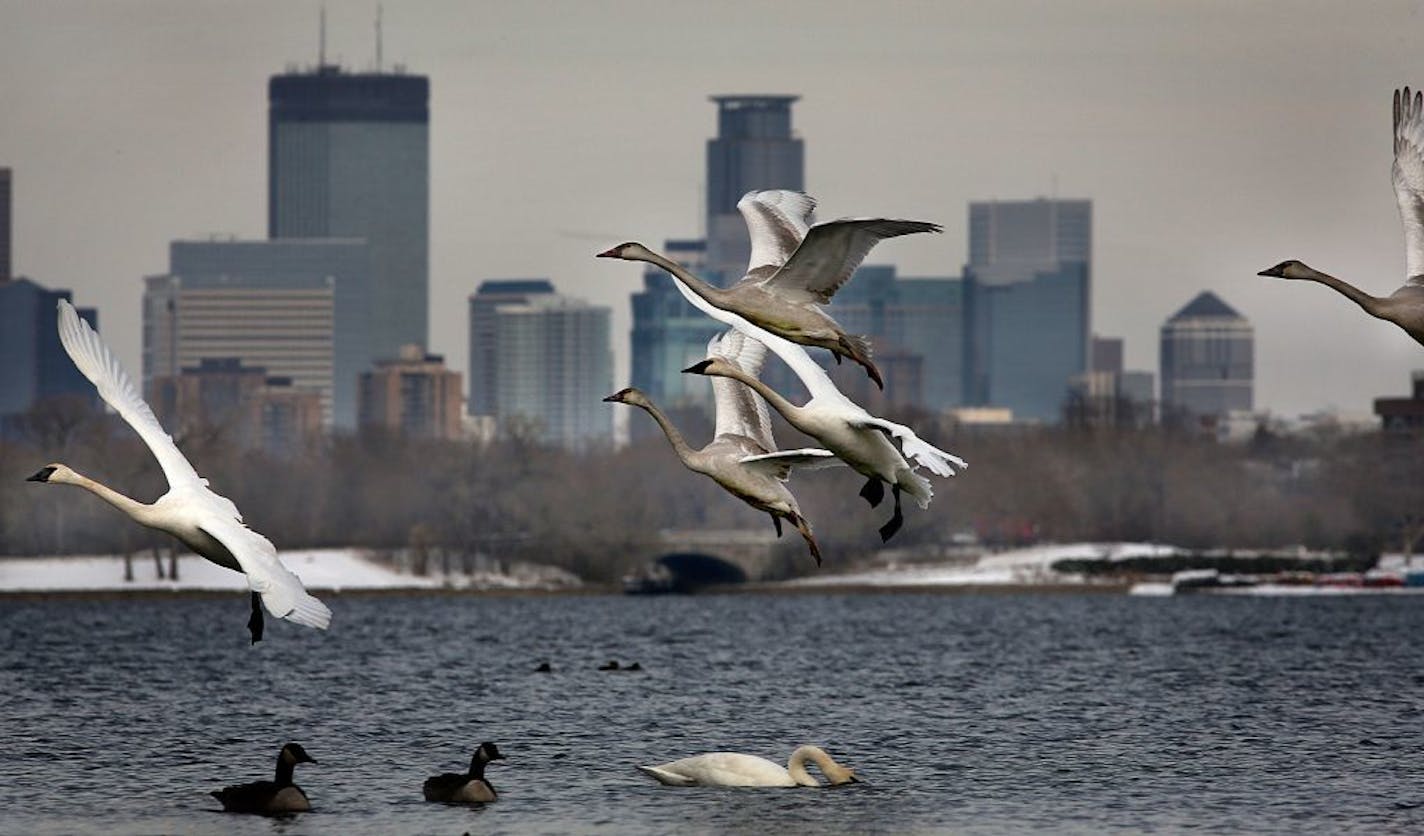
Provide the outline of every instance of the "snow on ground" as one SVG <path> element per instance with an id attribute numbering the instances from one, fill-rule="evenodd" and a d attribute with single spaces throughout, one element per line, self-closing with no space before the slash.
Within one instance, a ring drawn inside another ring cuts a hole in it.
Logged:
<path id="1" fill-rule="evenodd" d="M 1042 583 L 1069 584 L 1087 582 L 1081 575 L 1055 572 L 1050 568 L 1054 562 L 1067 559 L 1123 559 L 1148 556 L 1167 556 L 1178 552 L 1177 548 L 1168 545 L 1135 543 L 1077 543 L 1043 545 L 1009 551 L 985 554 L 972 563 L 891 565 L 884 568 L 847 574 L 810 576 L 786 582 L 798 586 L 946 586 L 971 585 L 1012 585 Z"/>
<path id="2" fill-rule="evenodd" d="M 159 577 L 151 553 L 133 556 L 133 581 L 124 581 L 124 559 L 120 556 L 92 556 L 0 558 L 0 592 L 164 590 L 245 590 L 247 586 L 244 576 L 191 554 L 178 557 L 178 581 Z M 485 571 L 417 576 L 377 561 L 354 549 L 283 550 L 279 558 L 312 590 L 435 589 L 444 588 L 495 589 L 553 589 L 580 585 L 576 577 L 555 567 L 516 563 L 507 572 Z M 165 574 L 169 563 L 165 556 L 163 564 Z"/>

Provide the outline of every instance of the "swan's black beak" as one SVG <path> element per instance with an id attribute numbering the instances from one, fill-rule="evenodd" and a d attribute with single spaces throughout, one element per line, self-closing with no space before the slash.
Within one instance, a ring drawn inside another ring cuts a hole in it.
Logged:
<path id="1" fill-rule="evenodd" d="M 26 478 L 26 481 L 41 482 L 48 482 L 53 473 L 55 472 L 56 468 L 52 466 L 46 466 L 34 474 Z"/>
<path id="2" fill-rule="evenodd" d="M 619 258 L 620 248 L 615 246 L 614 248 L 598 253 L 596 257 L 603 258 Z"/>
<path id="3" fill-rule="evenodd" d="M 1291 262 L 1283 262 L 1259 272 L 1255 275 L 1267 277 L 1276 277 L 1285 278 L 1284 268 Z"/>
<path id="4" fill-rule="evenodd" d="M 604 402 L 620 402 L 621 399 L 617 393 L 605 397 L 601 400 Z"/>
<path id="5" fill-rule="evenodd" d="M 699 362 L 683 370 L 682 373 L 699 374 L 703 374 L 708 367 L 712 364 L 712 360 L 708 359 Z"/>

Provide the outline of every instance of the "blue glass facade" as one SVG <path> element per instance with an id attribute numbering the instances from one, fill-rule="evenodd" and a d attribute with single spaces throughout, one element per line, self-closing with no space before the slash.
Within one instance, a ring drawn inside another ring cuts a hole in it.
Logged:
<path id="1" fill-rule="evenodd" d="M 406 343 L 428 346 L 429 84 L 427 77 L 395 74 L 349 74 L 325 65 L 313 73 L 277 75 L 269 81 L 269 237 L 275 239 L 306 238 L 364 238 L 369 245 L 370 311 L 367 355 L 377 358 L 395 357 Z"/>
<path id="2" fill-rule="evenodd" d="M 77 396 L 96 404 L 97 395 L 93 386 L 74 365 L 60 342 L 57 327 L 57 304 L 59 299 L 73 299 L 69 290 L 49 290 L 30 280 L 21 278 L 0 282 L 0 416 L 13 416 L 24 412 L 46 398 L 61 396 Z M 98 330 L 97 312 L 90 308 L 79 308 L 78 314 Z"/>
<path id="3" fill-rule="evenodd" d="M 1039 200 L 1027 201 L 970 203 L 969 258 L 964 277 L 965 337 L 963 351 L 964 402 L 969 405 L 1009 407 L 1018 418 L 1054 422 L 1061 417 L 1071 378 L 1087 371 L 1090 336 L 1091 264 L 1091 202 L 1086 200 Z"/>

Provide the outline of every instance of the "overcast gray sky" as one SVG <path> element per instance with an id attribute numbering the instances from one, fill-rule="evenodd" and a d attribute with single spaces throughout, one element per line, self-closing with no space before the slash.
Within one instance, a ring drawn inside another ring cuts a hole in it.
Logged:
<path id="1" fill-rule="evenodd" d="M 1374 396 L 1407 392 L 1409 370 L 1424 366 L 1424 350 L 1392 325 L 1373 320 L 1325 287 L 1258 278 L 1255 271 L 1292 256 L 1383 295 L 1403 280 L 1403 241 L 1390 181 L 1390 96 L 1396 85 L 1424 86 L 1419 4 L 1308 2 L 833 2 L 399 2 L 385 0 L 385 59 L 431 77 L 431 345 L 462 371 L 466 364 L 466 297 L 485 278 L 548 276 L 564 291 L 613 306 L 619 383 L 626 378 L 629 293 L 641 285 L 638 267 L 591 257 L 613 243 L 700 235 L 705 142 L 715 131 L 714 93 L 796 93 L 795 127 L 807 143 L 807 190 L 820 200 L 822 217 L 881 214 L 939 221 L 947 234 L 888 241 L 869 260 L 897 264 L 903 275 L 957 275 L 966 256 L 966 205 L 971 200 L 1059 195 L 1094 200 L 1094 331 L 1126 338 L 1128 365 L 1155 371 L 1160 323 L 1202 289 L 1214 290 L 1255 324 L 1258 406 L 1288 415 L 1328 407 L 1368 413 Z M 100 307 L 104 336 L 138 374 L 141 277 L 165 271 L 169 240 L 219 233 L 260 239 L 265 233 L 266 78 L 288 66 L 315 62 L 319 2 L 186 1 L 0 2 L 0 165 L 15 169 L 15 269 L 47 285 L 72 288 L 80 304 Z M 351 68 L 373 63 L 375 2 L 328 2 L 327 55 Z"/>

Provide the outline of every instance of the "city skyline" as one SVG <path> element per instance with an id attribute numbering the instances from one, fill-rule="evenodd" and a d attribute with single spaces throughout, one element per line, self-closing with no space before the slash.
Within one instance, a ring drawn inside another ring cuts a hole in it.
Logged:
<path id="1" fill-rule="evenodd" d="M 1405 335 L 1355 313 L 1328 292 L 1253 275 L 1283 258 L 1300 257 L 1379 293 L 1398 285 L 1404 246 L 1389 185 L 1389 92 L 1413 78 L 1407 4 L 1380 4 L 1368 17 L 1328 7 L 1300 16 L 1283 2 L 1242 9 L 1190 6 L 1148 10 L 1118 1 L 1063 8 L 903 5 L 895 15 L 841 5 L 811 22 L 796 2 L 752 20 L 748 3 L 716 9 L 617 3 L 597 9 L 543 4 L 470 10 L 454 5 L 386 3 L 386 56 L 431 79 L 431 346 L 464 372 L 464 299 L 485 277 L 550 274 L 561 290 L 612 307 L 618 383 L 627 380 L 628 300 L 642 276 L 595 263 L 592 254 L 622 240 L 661 241 L 703 233 L 705 142 L 717 132 L 711 94 L 797 94 L 795 130 L 807 147 L 806 186 L 825 216 L 881 214 L 936 220 L 947 233 L 871 256 L 905 275 L 956 276 L 966 260 L 968 203 L 1072 194 L 1095 203 L 1093 330 L 1125 337 L 1130 368 L 1157 368 L 1155 330 L 1183 301 L 1203 289 L 1225 293 L 1256 328 L 1258 407 L 1289 415 L 1329 406 L 1365 413 L 1376 396 L 1400 394 L 1423 359 Z M 142 277 L 162 271 L 167 242 L 216 232 L 258 239 L 264 232 L 266 80 L 290 67 L 315 64 L 317 4 L 190 7 L 180 3 L 76 4 L 56 8 L 4 1 L 0 59 L 13 76 L 41 80 L 0 90 L 0 144 L 14 173 L 14 271 L 97 307 L 120 359 L 137 371 Z M 355 70 L 369 68 L 374 9 L 345 6 L 328 13 L 327 57 Z M 633 43 L 618 33 L 634 21 L 652 36 Z M 1292 61 L 1292 53 L 1330 54 L 1331 62 Z M 846 49 L 831 34 L 856 32 Z M 896 42 L 894 61 L 876 46 Z"/>

